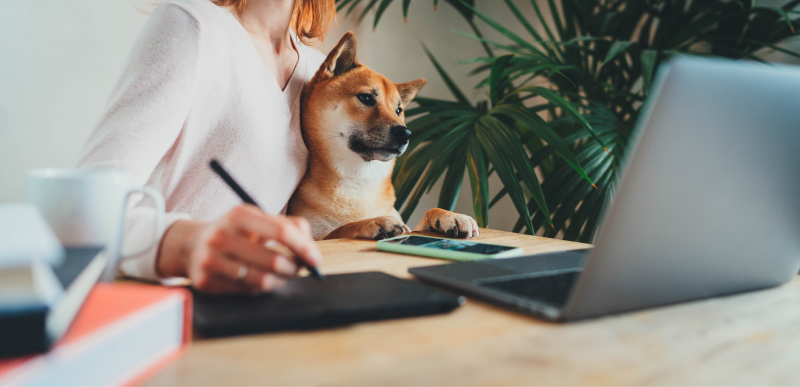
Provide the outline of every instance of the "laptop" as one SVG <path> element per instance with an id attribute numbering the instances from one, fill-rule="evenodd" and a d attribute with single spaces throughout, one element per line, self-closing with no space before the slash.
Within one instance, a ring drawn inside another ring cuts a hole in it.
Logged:
<path id="1" fill-rule="evenodd" d="M 800 108 L 797 103 L 800 87 L 800 67 L 771 65 L 694 57 L 680 57 L 660 67 L 654 88 L 637 124 L 634 141 L 613 201 L 604 215 L 593 249 L 409 269 L 416 278 L 549 320 L 562 322 L 776 286 L 790 281 L 800 271 Z"/>

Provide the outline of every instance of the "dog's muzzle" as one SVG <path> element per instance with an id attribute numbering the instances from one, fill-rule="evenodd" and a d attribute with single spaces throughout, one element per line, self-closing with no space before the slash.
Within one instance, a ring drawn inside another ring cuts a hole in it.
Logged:
<path id="1" fill-rule="evenodd" d="M 404 145 L 408 143 L 412 133 L 406 126 L 400 125 L 394 125 L 390 130 L 391 135 L 394 141 L 396 141 L 400 146 Z"/>
<path id="2" fill-rule="evenodd" d="M 383 161 L 388 161 L 402 155 L 408 145 L 411 135 L 411 131 L 406 127 L 402 125 L 396 125 L 389 128 L 389 130 L 383 129 L 383 135 L 377 138 L 371 137 L 365 137 L 359 133 L 355 133 L 349 137 L 348 148 L 359 155 L 366 161 L 378 160 Z"/>

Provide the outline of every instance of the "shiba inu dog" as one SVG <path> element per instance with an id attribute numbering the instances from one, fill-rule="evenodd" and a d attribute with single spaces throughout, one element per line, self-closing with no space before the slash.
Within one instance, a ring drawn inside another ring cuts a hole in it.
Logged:
<path id="1" fill-rule="evenodd" d="M 302 134 L 309 153 L 308 170 L 289 202 L 287 214 L 304 217 L 309 221 L 315 239 L 354 238 L 384 239 L 411 231 L 394 208 L 395 193 L 391 180 L 391 175 L 395 161 L 406 150 L 411 134 L 404 123 L 404 109 L 427 82 L 423 79 L 396 84 L 356 61 L 356 42 L 353 34 L 348 32 L 341 39 L 303 91 L 301 103 L 301 120 Z M 415 230 L 438 231 L 452 237 L 467 238 L 479 235 L 478 225 L 472 217 L 436 208 L 428 211 Z"/>

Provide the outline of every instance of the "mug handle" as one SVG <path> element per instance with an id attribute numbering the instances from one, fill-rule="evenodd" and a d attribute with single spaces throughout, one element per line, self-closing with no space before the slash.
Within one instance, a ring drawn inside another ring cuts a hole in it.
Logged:
<path id="1" fill-rule="evenodd" d="M 155 205 L 156 212 L 155 229 L 152 242 L 145 247 L 137 251 L 123 255 L 121 239 L 120 237 L 119 250 L 118 255 L 120 259 L 141 254 L 151 248 L 159 242 L 164 230 L 165 204 L 161 193 L 156 190 L 149 187 L 131 188 L 126 195 L 122 218 L 124 222 L 127 217 L 128 202 L 131 195 L 139 193 L 146 195 L 152 198 Z M 122 230 L 124 234 L 124 224 L 123 222 Z"/>

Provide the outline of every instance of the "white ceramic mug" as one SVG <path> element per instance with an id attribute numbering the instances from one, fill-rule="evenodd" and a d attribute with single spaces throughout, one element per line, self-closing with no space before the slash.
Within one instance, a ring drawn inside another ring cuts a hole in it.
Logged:
<path id="1" fill-rule="evenodd" d="M 119 259 L 140 254 L 149 249 L 158 242 L 163 231 L 165 206 L 162 195 L 156 190 L 146 187 L 131 187 L 130 176 L 126 171 L 111 169 L 41 169 L 29 171 L 27 187 L 27 200 L 39 209 L 63 245 L 72 246 L 103 245 L 108 256 L 108 264 L 100 280 L 109 281 L 114 280 Z M 146 194 L 154 202 L 157 215 L 154 235 L 151 243 L 134 252 L 122 252 L 127 205 L 130 195 Z"/>

